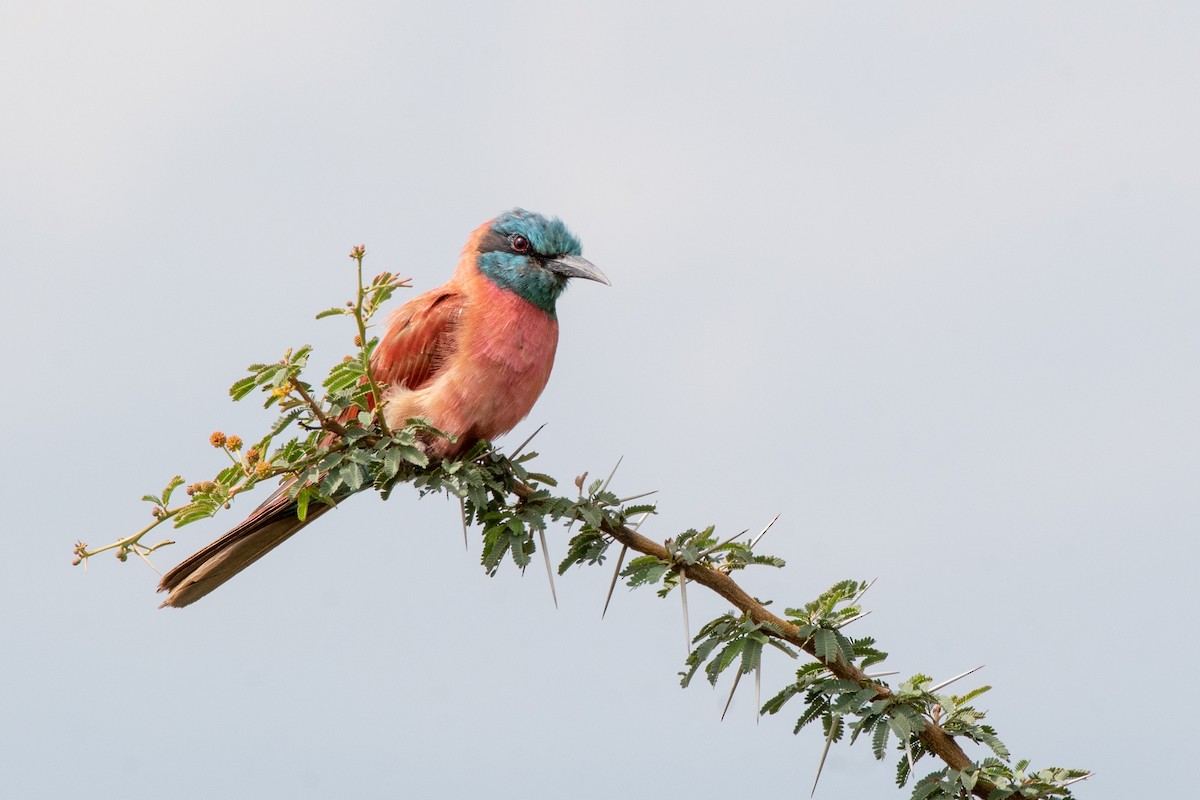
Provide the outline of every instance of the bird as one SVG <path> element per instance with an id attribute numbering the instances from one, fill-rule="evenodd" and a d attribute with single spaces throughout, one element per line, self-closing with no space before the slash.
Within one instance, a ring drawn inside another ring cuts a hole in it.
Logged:
<path id="1" fill-rule="evenodd" d="M 581 278 L 612 286 L 603 272 L 582 256 L 582 244 L 560 219 L 514 207 L 481 225 L 470 235 L 450 281 L 409 301 L 389 315 L 371 359 L 372 372 L 381 388 L 382 416 L 389 429 L 400 429 L 412 418 L 421 417 L 454 438 L 431 437 L 423 442 L 430 459 L 459 457 L 480 440 L 489 440 L 508 432 L 527 416 L 549 380 L 559 336 L 556 304 L 571 278 Z M 332 505 L 310 506 L 303 521 L 285 483 L 238 525 L 167 572 L 159 582 L 158 592 L 169 592 L 161 607 L 186 607 L 210 593 L 327 511 Z"/>

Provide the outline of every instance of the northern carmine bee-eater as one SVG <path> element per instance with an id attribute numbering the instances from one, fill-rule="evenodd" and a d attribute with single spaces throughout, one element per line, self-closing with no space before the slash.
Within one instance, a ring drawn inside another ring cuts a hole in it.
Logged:
<path id="1" fill-rule="evenodd" d="M 558 340 L 556 302 L 572 277 L 610 283 L 602 272 L 581 256 L 581 243 L 560 220 L 515 208 L 480 226 L 469 238 L 451 281 L 408 302 L 391 315 L 370 362 L 383 392 L 383 417 L 390 428 L 399 429 L 412 417 L 425 417 L 437 429 L 455 436 L 454 442 L 439 437 L 426 443 L 430 458 L 459 456 L 478 441 L 506 433 L 527 416 L 549 379 Z M 183 607 L 205 596 L 301 529 L 331 506 L 311 506 L 304 521 L 298 520 L 296 503 L 281 488 L 236 527 L 165 574 L 158 590 L 170 592 L 163 606 Z"/>

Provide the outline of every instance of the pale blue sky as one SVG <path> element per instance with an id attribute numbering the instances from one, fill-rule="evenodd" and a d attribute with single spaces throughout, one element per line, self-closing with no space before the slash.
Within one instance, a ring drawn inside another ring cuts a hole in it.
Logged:
<path id="1" fill-rule="evenodd" d="M 712 523 L 728 534 L 782 517 L 764 544 L 790 566 L 744 578 L 751 593 L 797 606 L 840 578 L 878 578 L 856 633 L 876 636 L 895 669 L 946 677 L 982 663 L 989 718 L 1016 756 L 1099 771 L 1080 797 L 1168 796 L 1192 744 L 1196 700 L 1171 682 L 1199 656 L 1192 618 L 1200 502 L 1200 101 L 1200 8 L 1190 3 L 653 4 L 69 3 L 7 1 L 0 14 L 0 254 L 7 296 L 0 331 L 9 378 L 3 406 L 9 514 L 0 581 L 4 692 L 0 694 L 0 797 L 583 797 L 807 793 L 821 750 L 818 730 L 792 737 L 793 714 L 755 724 L 749 692 L 718 722 L 726 688 L 677 688 L 683 653 L 677 601 L 619 590 L 607 621 L 598 620 L 608 569 L 567 576 L 554 611 L 541 569 L 484 577 L 476 540 L 464 554 L 454 505 L 404 492 L 350 502 L 194 608 L 160 612 L 150 569 L 100 556 L 86 572 L 69 566 L 72 541 L 107 542 L 149 519 L 136 498 L 178 471 L 197 480 L 220 464 L 205 441 L 214 428 L 250 436 L 267 418 L 224 394 L 245 364 L 309 341 L 324 366 L 345 352 L 352 331 L 311 317 L 350 291 L 350 246 L 366 242 L 369 268 L 408 274 L 419 292 L 446 280 L 470 229 L 514 204 L 565 218 L 614 286 L 576 285 L 561 302 L 562 341 L 549 389 L 509 444 L 543 423 L 541 468 L 564 479 L 626 459 L 615 484 L 626 493 L 658 488 L 663 510 L 650 535 Z M 818 798 L 906 797 L 863 745 L 832 751 Z M 249 503 L 226 519 L 188 528 L 156 561 L 166 567 L 220 533 Z M 693 592 L 692 629 L 727 606 Z M 793 666 L 778 659 L 766 665 L 767 690 L 783 685 Z"/>

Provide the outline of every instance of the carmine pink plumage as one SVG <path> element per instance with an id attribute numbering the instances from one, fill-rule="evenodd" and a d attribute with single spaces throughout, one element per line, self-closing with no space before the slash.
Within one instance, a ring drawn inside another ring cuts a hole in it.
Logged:
<path id="1" fill-rule="evenodd" d="M 500 287 L 476 267 L 478 241 L 486 228 L 479 228 L 471 238 L 453 278 L 443 286 L 413 299 L 391 315 L 375 354 L 376 378 L 386 386 L 384 416 L 389 427 L 402 428 L 408 418 L 425 417 L 437 428 L 457 436 L 456 445 L 442 439 L 431 443 L 438 455 L 453 456 L 480 439 L 489 439 L 509 431 L 528 414 L 547 382 L 553 365 L 558 337 L 558 320 L 512 291 Z"/>
<path id="2" fill-rule="evenodd" d="M 515 208 L 479 227 L 469 238 L 452 279 L 441 287 L 413 298 L 390 316 L 372 359 L 373 372 L 383 389 L 383 413 L 388 426 L 400 429 L 410 417 L 426 417 L 436 429 L 455 435 L 454 443 L 437 437 L 426 444 L 431 457 L 455 458 L 477 442 L 504 434 L 526 417 L 547 383 L 553 364 L 559 332 L 555 304 L 570 277 L 579 277 L 609 283 L 601 271 L 580 256 L 580 243 L 559 220 Z M 158 587 L 169 594 L 163 606 L 183 607 L 208 594 L 332 507 L 312 506 L 302 523 L 284 487 L 269 498 L 239 525 L 168 572 Z"/>

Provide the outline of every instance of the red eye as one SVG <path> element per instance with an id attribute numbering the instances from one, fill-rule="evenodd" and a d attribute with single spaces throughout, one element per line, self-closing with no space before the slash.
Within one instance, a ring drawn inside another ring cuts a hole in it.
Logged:
<path id="1" fill-rule="evenodd" d="M 530 248 L 530 243 L 528 239 L 520 234 L 515 234 L 510 237 L 510 242 L 514 250 L 518 252 L 527 252 Z"/>

